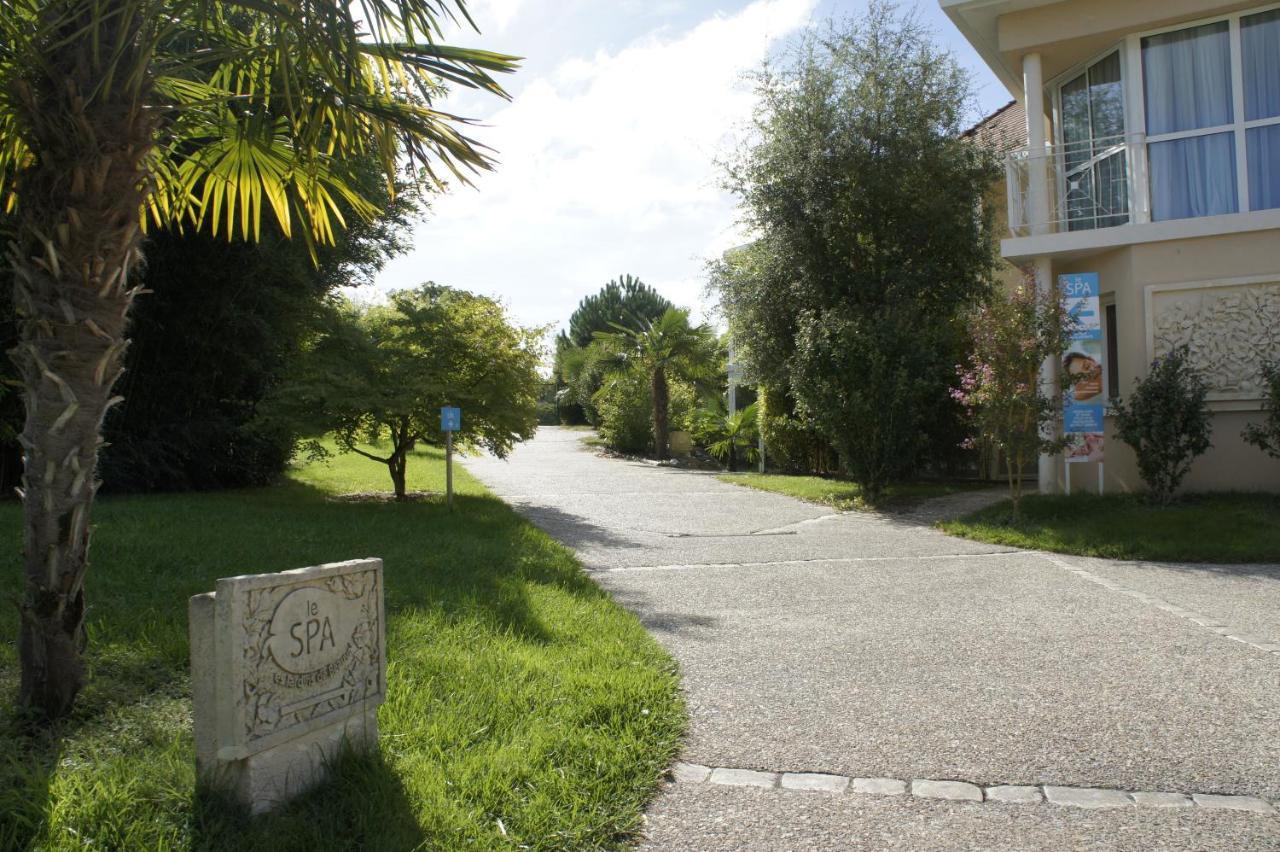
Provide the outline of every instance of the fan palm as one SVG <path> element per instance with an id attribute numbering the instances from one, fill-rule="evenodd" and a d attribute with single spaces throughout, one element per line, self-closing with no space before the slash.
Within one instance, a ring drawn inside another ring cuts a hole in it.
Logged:
<path id="1" fill-rule="evenodd" d="M 714 457 L 725 462 L 728 472 L 735 472 L 738 458 L 743 458 L 749 463 L 756 461 L 760 456 L 757 448 L 758 436 L 758 410 L 755 402 L 731 414 L 720 399 L 705 407 L 695 413 L 698 424 L 708 439 L 706 449 Z"/>
<path id="2" fill-rule="evenodd" d="M 85 578 L 101 423 L 118 398 L 111 391 L 121 371 L 143 228 L 164 226 L 207 227 L 216 233 L 254 239 L 266 214 L 288 235 L 298 234 L 311 245 L 329 242 L 346 215 L 369 216 L 374 211 L 342 164 L 356 156 L 375 155 L 390 186 L 405 167 L 425 180 L 461 179 L 492 164 L 485 148 L 465 135 L 466 121 L 432 108 L 448 84 L 506 95 L 491 75 L 515 68 L 514 57 L 440 44 L 443 23 L 471 22 L 464 0 L 221 0 L 0 0 L 0 206 L 17 217 L 17 237 L 10 251 L 22 337 L 14 355 L 23 375 L 27 415 L 23 432 L 26 590 L 20 602 L 20 704 L 50 719 L 67 713 L 81 685 Z"/>
<path id="3" fill-rule="evenodd" d="M 719 357 L 715 334 L 707 325 L 690 325 L 688 311 L 672 308 L 655 319 L 641 320 L 631 327 L 611 322 L 616 331 L 595 333 L 596 344 L 608 355 L 607 367 L 613 371 L 641 370 L 649 378 L 653 410 L 654 455 L 661 460 L 669 457 L 669 412 L 670 396 L 668 379 L 675 376 L 701 385 L 715 375 Z"/>

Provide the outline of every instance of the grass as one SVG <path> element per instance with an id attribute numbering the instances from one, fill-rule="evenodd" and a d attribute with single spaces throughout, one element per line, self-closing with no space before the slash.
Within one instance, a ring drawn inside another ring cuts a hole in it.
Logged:
<path id="1" fill-rule="evenodd" d="M 913 507 L 926 500 L 968 490 L 990 487 L 991 483 L 962 481 L 925 481 L 891 484 L 874 506 L 866 500 L 859 485 L 847 479 L 830 477 L 748 473 L 735 473 L 718 476 L 720 480 L 729 483 L 787 495 L 831 507 L 840 511 L 857 510 L 877 510 L 902 511 Z"/>
<path id="2" fill-rule="evenodd" d="M 48 732 L 32 733 L 21 725 L 10 702 L 16 689 L 16 607 L 0 606 L 0 849 L 231 849 L 594 848 L 624 845 L 638 828 L 642 809 L 676 750 L 685 724 L 674 663 L 637 622 L 588 579 L 570 552 L 531 526 L 461 470 L 455 469 L 456 512 L 440 504 L 339 504 L 326 499 L 331 494 L 390 487 L 384 467 L 351 455 L 302 468 L 277 487 L 236 492 L 106 498 L 95 509 L 94 564 L 88 579 L 90 680 L 72 717 Z M 381 753 L 343 760 L 330 783 L 273 814 L 253 819 L 195 788 L 185 610 L 189 596 L 212 589 L 217 576 L 273 571 L 370 555 L 384 558 L 388 633 L 388 696 L 380 715 Z M 0 598 L 18 594 L 20 586 L 20 507 L 0 504 L 0 530 L 10 543 L 0 578 Z M 409 463 L 410 489 L 443 490 L 443 464 L 439 453 L 424 449 Z"/>
<path id="3" fill-rule="evenodd" d="M 939 525 L 941 529 L 953 535 L 1003 545 L 1106 558 L 1219 563 L 1280 562 L 1280 494 L 1226 493 L 1191 495 L 1164 509 L 1146 504 L 1136 495 L 1025 496 L 1020 521 L 1014 524 L 1008 501 Z"/>

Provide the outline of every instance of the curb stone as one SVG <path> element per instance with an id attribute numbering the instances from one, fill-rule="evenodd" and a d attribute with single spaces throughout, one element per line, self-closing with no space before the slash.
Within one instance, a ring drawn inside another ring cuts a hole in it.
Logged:
<path id="1" fill-rule="evenodd" d="M 994 802 L 1003 804 L 1050 805 L 1085 809 L 1126 808 L 1160 809 L 1193 807 L 1245 812 L 1266 816 L 1277 815 L 1276 805 L 1257 796 L 1157 791 L 1128 791 L 1106 788 L 1091 788 L 1054 785 L 994 785 L 985 787 L 965 781 L 922 779 L 907 780 L 882 777 L 851 777 L 828 773 L 802 772 L 776 772 L 724 767 L 714 768 L 698 764 L 679 762 L 670 769 L 669 776 L 673 783 L 685 785 L 709 784 L 834 794 L 893 796 L 908 795 L 918 798 L 979 803 Z"/>

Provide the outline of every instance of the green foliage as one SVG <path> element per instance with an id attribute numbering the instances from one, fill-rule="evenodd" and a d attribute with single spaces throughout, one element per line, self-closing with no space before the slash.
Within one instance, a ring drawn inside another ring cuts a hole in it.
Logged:
<path id="1" fill-rule="evenodd" d="M 510 323 L 502 306 L 491 299 L 433 284 L 426 284 L 416 289 L 391 293 L 388 305 L 360 308 L 347 304 L 332 312 L 327 330 L 310 345 L 277 397 L 270 422 L 309 426 L 312 434 L 333 433 L 340 449 L 388 464 L 397 496 L 404 497 L 404 468 L 408 452 L 418 443 L 440 445 L 444 439 L 439 427 L 439 409 L 448 404 L 462 408 L 462 428 L 453 438 L 463 447 L 477 447 L 505 457 L 515 442 L 529 438 L 536 429 L 541 378 L 538 373 L 544 329 L 519 328 Z M 360 443 L 386 440 L 391 448 L 385 458 L 361 449 Z"/>
<path id="2" fill-rule="evenodd" d="M 669 309 L 657 319 L 645 321 L 638 330 L 616 323 L 614 332 L 597 332 L 594 347 L 610 375 L 630 374 L 643 376 L 649 383 L 652 408 L 653 448 L 656 456 L 661 460 L 669 457 L 669 430 L 671 419 L 671 381 L 682 380 L 705 390 L 719 383 L 719 371 L 724 359 L 717 338 L 709 325 L 690 325 L 688 311 Z"/>
<path id="3" fill-rule="evenodd" d="M 646 321 L 655 320 L 674 307 L 671 302 L 637 278 L 627 274 L 609 282 L 597 293 L 583 298 L 570 318 L 567 339 L 576 347 L 586 347 L 592 343 L 597 332 L 610 332 L 616 324 L 639 330 Z"/>
<path id="4" fill-rule="evenodd" d="M 1243 439 L 1274 458 L 1280 459 L 1280 362 L 1272 361 L 1263 364 L 1262 370 L 1267 389 L 1267 398 L 1264 404 L 1264 420 L 1259 424 L 1249 424 L 1242 434 Z"/>
<path id="5" fill-rule="evenodd" d="M 716 397 L 714 401 L 695 411 L 690 418 L 695 427 L 692 431 L 695 441 L 706 448 L 713 457 L 725 463 L 728 471 L 735 472 L 739 458 L 753 464 L 759 458 L 758 443 L 758 407 L 754 402 L 730 415 L 722 398 Z"/>
<path id="6" fill-rule="evenodd" d="M 465 0 L 370 0 L 354 5 L 336 4 L 323 15 L 291 3 L 245 1 L 123 0 L 107 6 L 86 0 L 51 3 L 22 0 L 6 4 L 0 25 L 0 206 L 23 208 L 20 187 L 24 173 L 42 166 L 52 134 L 45 123 L 63 121 L 59 91 L 46 85 L 78 72 L 48 62 L 52 51 L 81 50 L 95 57 L 98 79 L 86 82 L 155 117 L 151 138 L 139 139 L 150 194 L 139 213 L 160 226 L 188 222 L 217 234 L 256 240 L 268 213 L 286 237 L 298 222 L 306 240 L 329 244 L 345 224 L 344 207 L 367 219 L 376 216 L 376 200 L 363 194 L 347 167 L 353 159 L 372 155 L 387 185 L 406 173 L 419 174 L 440 186 L 444 172 L 465 183 L 468 173 L 493 166 L 488 150 L 460 132 L 466 121 L 432 107 L 450 85 L 507 96 L 492 75 L 514 71 L 517 58 L 488 51 L 440 44 L 444 21 L 469 20 Z M 127 32 L 131 37 L 128 50 L 112 42 Z"/>
<path id="7" fill-rule="evenodd" d="M 95 673 L 71 719 L 47 732 L 32 732 L 13 711 L 18 659 L 12 640 L 0 644 L 0 850 L 235 850 L 275 852 L 370 849 L 604 849 L 624 847 L 640 829 L 643 809 L 677 752 L 684 723 L 675 664 L 637 621 L 585 576 L 572 554 L 491 495 L 462 468 L 455 468 L 456 511 L 448 511 L 441 501 L 408 504 L 342 503 L 336 495 L 379 489 L 382 473 L 356 456 L 299 467 L 282 486 L 233 492 L 106 497 L 97 505 L 97 605 L 89 613 L 89 662 Z M 251 818 L 195 791 L 186 601 L 230 573 L 280 571 L 369 554 L 384 559 L 387 629 L 387 702 L 379 709 L 380 749 L 372 758 L 343 761 L 329 783 L 267 815 Z M 408 482 L 414 490 L 440 491 L 444 480 L 442 452 L 433 448 L 415 451 Z M 13 542 L 23 534 L 20 508 L 0 502 L 0 535 Z M 14 547 L 0 576 L 0 597 L 7 599 L 22 588 Z M 20 612 L 0 607 L 0 637 L 14 637 Z"/>
<path id="8" fill-rule="evenodd" d="M 862 21 L 807 32 L 781 66 L 768 65 L 756 77 L 757 106 L 750 139 L 725 167 L 725 183 L 742 201 L 744 224 L 760 238 L 752 245 L 711 266 L 711 283 L 751 373 L 795 396 L 801 418 L 811 420 L 839 450 L 843 462 L 870 494 L 929 460 L 953 456 L 960 410 L 947 397 L 953 366 L 964 352 L 956 321 L 964 309 L 989 288 L 994 255 L 991 216 L 983 202 L 997 173 L 990 154 L 960 138 L 972 89 L 968 76 L 911 16 L 898 17 L 894 5 L 875 1 Z"/>
<path id="9" fill-rule="evenodd" d="M 929 335 L 918 336 L 919 317 L 887 311 L 869 314 L 833 308 L 822 313 L 802 315 L 793 380 L 802 410 L 834 444 L 849 474 L 860 484 L 868 500 L 875 502 L 890 483 L 914 471 L 928 442 L 929 418 L 947 407 L 947 385 L 938 383 L 938 355 L 920 341 Z"/>
<path id="10" fill-rule="evenodd" d="M 610 374 L 593 397 L 593 404 L 598 414 L 598 430 L 606 445 L 619 452 L 634 455 L 646 455 L 652 453 L 653 439 L 651 388 L 648 377 L 638 371 L 623 372 Z"/>
<path id="11" fill-rule="evenodd" d="M 1201 374 L 1190 362 L 1188 349 L 1184 346 L 1175 348 L 1166 355 L 1153 361 L 1148 376 L 1138 379 L 1136 388 L 1130 397 L 1116 402 L 1116 431 L 1120 438 L 1135 450 L 1140 474 L 1149 491 L 1148 498 L 1163 507 L 1169 504 L 1196 457 L 1207 451 L 1211 446 L 1212 416 L 1206 401 L 1208 389 Z"/>
<path id="12" fill-rule="evenodd" d="M 617 325 L 638 330 L 646 322 L 660 317 L 674 306 L 649 286 L 628 274 L 609 282 L 598 292 L 583 299 L 569 319 L 569 330 L 557 336 L 553 373 L 558 385 L 562 419 L 568 426 L 586 422 L 599 426 L 600 417 L 593 400 L 604 380 L 605 371 L 597 352 L 591 348 L 596 332 L 612 332 Z"/>
<path id="13" fill-rule="evenodd" d="M 831 455 L 829 443 L 817 427 L 797 415 L 794 402 L 785 391 L 775 386 L 765 385 L 762 389 L 761 401 L 763 406 L 760 418 L 760 428 L 765 440 L 766 464 L 769 468 L 788 474 L 825 473 L 835 468 L 827 462 Z"/>
<path id="14" fill-rule="evenodd" d="M 302 242 L 283 239 L 274 227 L 266 227 L 259 243 L 227 242 L 199 233 L 176 235 L 161 231 L 148 239 L 144 280 L 151 293 L 138 303 L 126 371 L 116 391 L 126 399 L 110 413 L 104 427 L 107 443 L 101 462 L 103 481 L 111 491 L 179 490 L 236 487 L 270 482 L 282 472 L 298 436 L 288 429 L 270 428 L 257 421 L 258 410 L 314 328 L 328 298 L 337 288 L 367 282 L 386 260 L 403 249 L 401 236 L 418 204 L 412 193 L 402 192 L 394 198 L 375 184 L 369 192 L 382 195 L 382 211 L 375 221 L 353 221 L 332 246 L 320 247 L 314 264 Z"/>
<path id="15" fill-rule="evenodd" d="M 1030 277 L 1010 295 L 995 290 L 968 315 L 967 323 L 973 337 L 973 349 L 966 365 L 958 365 L 959 385 L 951 395 L 968 410 L 977 438 L 1003 454 L 1014 515 L 1019 515 L 1022 497 L 1022 477 L 1025 466 L 1042 453 L 1056 453 L 1065 445 L 1052 427 L 1059 413 L 1060 393 L 1046 394 L 1039 381 L 1040 367 L 1048 357 L 1058 359 L 1066 348 L 1068 329 L 1059 299 L 1038 295 L 1034 279 Z"/>

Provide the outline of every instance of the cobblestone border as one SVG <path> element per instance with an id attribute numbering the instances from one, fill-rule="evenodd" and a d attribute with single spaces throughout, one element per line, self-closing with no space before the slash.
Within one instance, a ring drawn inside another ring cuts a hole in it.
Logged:
<path id="1" fill-rule="evenodd" d="M 1121 594 L 1195 624 L 1225 638 L 1269 654 L 1280 655 L 1280 643 L 1253 636 L 1223 624 L 1215 619 L 1179 606 L 1156 596 L 1124 586 L 1073 564 L 1054 554 L 1041 552 L 1041 556 L 1050 563 L 1091 583 Z"/>
<path id="2" fill-rule="evenodd" d="M 1005 785 L 983 786 L 963 781 L 926 779 L 863 778 L 823 773 L 777 772 L 682 763 L 676 763 L 668 775 L 676 784 L 706 784 L 846 795 L 911 796 L 921 798 L 978 803 L 993 802 L 1009 804 L 1045 804 L 1088 809 L 1121 808 L 1161 809 L 1166 808 L 1196 808 L 1237 811 L 1269 816 L 1277 815 L 1275 804 L 1255 796 L 1143 791 L 1046 785 Z"/>

